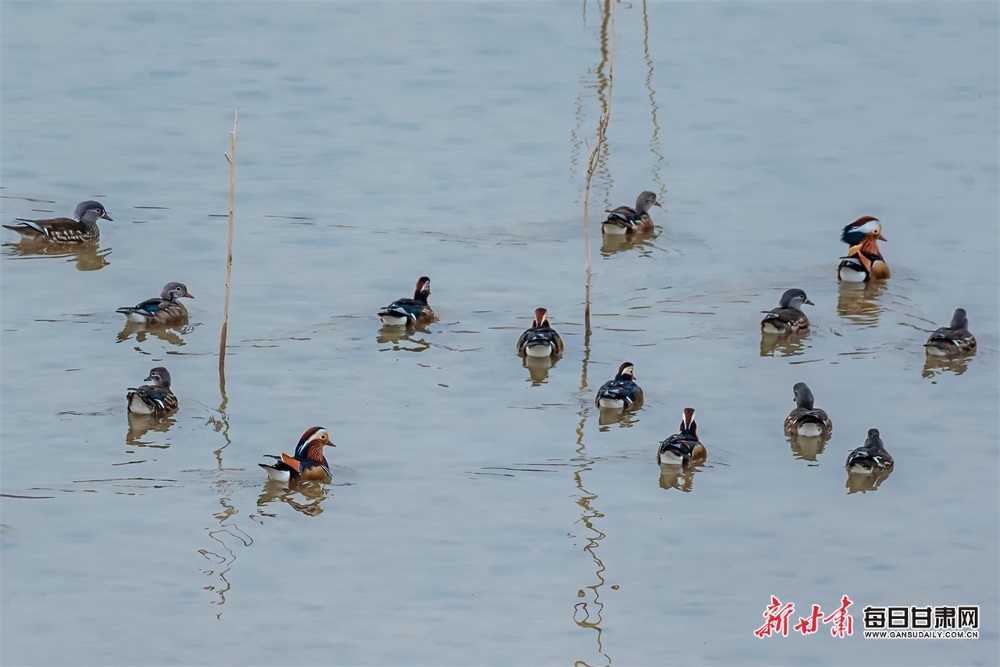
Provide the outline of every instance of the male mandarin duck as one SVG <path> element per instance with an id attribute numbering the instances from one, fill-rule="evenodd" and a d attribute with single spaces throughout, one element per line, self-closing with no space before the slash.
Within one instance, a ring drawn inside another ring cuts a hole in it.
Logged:
<path id="1" fill-rule="evenodd" d="M 2 226 L 20 233 L 23 238 L 27 239 L 51 241 L 59 243 L 84 243 L 98 240 L 100 232 L 97 223 L 98 218 L 113 221 L 101 203 L 91 200 L 79 203 L 75 210 L 73 218 L 60 218 L 37 220 L 18 219 L 19 224 Z"/>
<path id="2" fill-rule="evenodd" d="M 794 288 L 784 291 L 777 308 L 763 312 L 767 313 L 761 322 L 762 333 L 781 334 L 793 333 L 807 330 L 809 326 L 808 318 L 801 310 L 802 304 L 814 305 L 803 290 Z"/>
<path id="3" fill-rule="evenodd" d="M 635 232 L 646 232 L 654 229 L 654 224 L 649 214 L 649 209 L 653 206 L 661 206 L 656 194 L 650 191 L 643 191 L 637 198 L 635 208 L 623 206 L 607 210 L 609 215 L 602 225 L 602 230 L 605 234 L 614 235 L 623 235 Z"/>
<path id="4" fill-rule="evenodd" d="M 178 409 L 178 401 L 171 389 L 171 377 L 169 371 L 163 367 L 153 367 L 144 381 L 152 383 L 135 388 L 129 388 L 127 392 L 127 401 L 128 411 L 137 414 L 160 416 Z"/>
<path id="5" fill-rule="evenodd" d="M 889 278 L 889 271 L 886 263 L 880 252 L 877 241 L 888 241 L 881 233 L 881 226 L 876 219 L 867 216 L 844 228 L 842 239 L 850 244 L 852 240 L 856 240 L 838 266 L 838 280 L 846 282 L 867 282 L 872 279 L 881 280 Z M 857 223 L 864 220 L 862 224 Z"/>
<path id="6" fill-rule="evenodd" d="M 535 357 L 548 357 L 560 355 L 563 350 L 563 342 L 560 336 L 551 326 L 547 317 L 547 310 L 543 308 L 536 308 L 533 324 L 521 334 L 517 342 L 517 351 L 520 356 Z"/>
<path id="7" fill-rule="evenodd" d="M 689 407 L 684 409 L 678 433 L 670 436 L 666 439 L 660 442 L 657 453 L 657 460 L 660 465 L 679 465 L 683 466 L 696 465 L 703 463 L 707 456 L 707 452 L 703 444 L 698 440 L 696 423 L 694 419 L 695 410 Z"/>
<path id="8" fill-rule="evenodd" d="M 972 352 L 976 349 L 976 341 L 973 335 L 969 332 L 966 311 L 959 307 L 955 310 L 950 326 L 939 328 L 932 333 L 925 344 L 926 353 L 933 356 L 944 356 Z"/>
<path id="9" fill-rule="evenodd" d="M 187 309 L 178 299 L 182 297 L 189 298 L 195 298 L 188 291 L 185 285 L 179 282 L 169 282 L 164 287 L 159 297 L 155 297 L 142 302 L 135 306 L 118 308 L 116 312 L 124 314 L 128 322 L 162 325 L 187 322 L 188 314 Z"/>
<path id="10" fill-rule="evenodd" d="M 296 447 L 294 455 L 290 455 L 283 453 L 279 456 L 273 455 L 265 455 L 276 460 L 275 464 L 258 463 L 266 471 L 269 479 L 279 481 L 287 482 L 294 478 L 309 481 L 330 481 L 331 475 L 329 465 L 323 453 L 323 447 L 328 446 L 336 446 L 330 439 L 327 431 L 321 427 L 311 427 L 303 433 Z"/>
<path id="11" fill-rule="evenodd" d="M 845 467 L 849 473 L 869 473 L 892 470 L 894 463 L 892 458 L 887 452 L 877 429 L 868 429 L 868 435 L 864 445 L 854 450 L 848 455 Z"/>
<path id="12" fill-rule="evenodd" d="M 428 298 L 431 293 L 429 277 L 423 276 L 417 281 L 413 298 L 402 298 L 395 301 L 380 310 L 378 314 L 383 325 L 398 326 L 405 326 L 409 324 L 425 324 L 433 320 L 434 314 L 428 303 Z"/>
<path id="13" fill-rule="evenodd" d="M 798 382 L 793 386 L 794 400 L 797 406 L 789 414 L 786 419 L 784 425 L 785 432 L 790 435 L 795 434 L 806 437 L 828 437 L 832 430 L 832 422 L 825 411 L 814 407 L 814 399 L 813 394 L 809 387 L 803 382 Z"/>
<path id="14" fill-rule="evenodd" d="M 627 410 L 640 407 L 643 402 L 643 391 L 634 380 L 634 365 L 630 362 L 625 362 L 620 365 L 615 378 L 606 382 L 599 388 L 595 401 L 596 406 L 603 409 Z"/>

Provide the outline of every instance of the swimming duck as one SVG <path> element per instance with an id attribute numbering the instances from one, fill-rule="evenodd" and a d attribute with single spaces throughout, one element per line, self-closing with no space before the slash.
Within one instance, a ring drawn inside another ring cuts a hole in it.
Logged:
<path id="1" fill-rule="evenodd" d="M 843 228 L 841 238 L 850 248 L 859 244 L 866 235 L 873 232 L 881 232 L 881 226 L 877 218 L 870 216 L 863 216 Z"/>
<path id="2" fill-rule="evenodd" d="M 808 318 L 801 310 L 802 304 L 814 305 L 803 290 L 796 288 L 785 290 L 780 300 L 778 307 L 768 311 L 764 311 L 766 315 L 761 322 L 761 329 L 763 333 L 776 334 L 784 334 L 807 330 L 809 326 Z"/>
<path id="3" fill-rule="evenodd" d="M 878 248 L 877 241 L 887 241 L 881 233 L 881 226 L 875 223 L 876 229 L 868 233 L 855 245 L 850 248 L 846 257 L 842 257 L 838 269 L 838 280 L 846 282 L 867 282 L 872 279 L 881 280 L 889 278 L 889 271 L 887 265 Z"/>
<path id="4" fill-rule="evenodd" d="M 329 466 L 322 449 L 326 446 L 337 446 L 330 441 L 328 432 L 323 427 L 311 427 L 304 432 L 296 447 L 294 456 L 283 453 L 279 456 L 273 455 L 265 455 L 266 458 L 277 459 L 275 464 L 258 463 L 266 471 L 269 479 L 286 482 L 294 478 L 310 481 L 329 481 L 331 477 Z"/>
<path id="5" fill-rule="evenodd" d="M 627 410 L 640 407 L 643 401 L 643 391 L 634 380 L 634 365 L 630 362 L 625 362 L 620 365 L 615 378 L 606 382 L 599 388 L 595 401 L 597 407 L 604 409 Z"/>
<path id="6" fill-rule="evenodd" d="M 891 470 L 894 464 L 893 460 L 886 450 L 877 429 L 868 429 L 867 439 L 864 445 L 854 450 L 848 455 L 845 467 L 849 473 L 868 473 Z"/>
<path id="7" fill-rule="evenodd" d="M 785 420 L 784 427 L 786 433 L 807 437 L 828 437 L 832 430 L 832 422 L 825 411 L 814 407 L 814 399 L 813 394 L 809 387 L 803 382 L 798 382 L 793 386 L 794 400 L 797 406 L 789 414 Z"/>
<path id="8" fill-rule="evenodd" d="M 704 461 L 708 455 L 704 446 L 698 439 L 696 431 L 697 426 L 694 417 L 695 409 L 689 408 L 684 408 L 678 433 L 660 442 L 657 454 L 657 460 L 660 465 L 679 465 L 683 466 L 696 465 Z"/>
<path id="9" fill-rule="evenodd" d="M 169 282 L 164 287 L 159 297 L 155 297 L 142 302 L 133 307 L 126 307 L 118 308 L 116 312 L 124 314 L 128 322 L 162 325 L 186 322 L 188 313 L 184 305 L 178 299 L 182 297 L 189 298 L 195 298 L 188 291 L 185 285 L 179 282 Z"/>
<path id="10" fill-rule="evenodd" d="M 609 215 L 602 225 L 602 230 L 605 234 L 614 235 L 622 235 L 634 232 L 646 232 L 654 229 L 654 224 L 649 214 L 649 209 L 653 206 L 661 206 L 656 194 L 650 191 L 643 191 L 637 198 L 635 208 L 623 206 L 607 210 Z"/>
<path id="11" fill-rule="evenodd" d="M 163 367 L 153 367 L 144 381 L 152 384 L 127 389 L 127 401 L 128 411 L 137 414 L 160 416 L 178 409 L 178 400 L 171 390 L 171 377 L 169 371 Z"/>
<path id="12" fill-rule="evenodd" d="M 543 308 L 536 308 L 533 324 L 521 334 L 517 342 L 517 351 L 520 356 L 535 357 L 547 357 L 560 355 L 563 350 L 563 342 L 560 336 L 551 326 L 547 317 L 547 310 Z"/>
<path id="13" fill-rule="evenodd" d="M 949 326 L 940 328 L 932 333 L 925 344 L 926 353 L 933 356 L 946 356 L 959 353 L 973 352 L 976 348 L 976 341 L 973 335 L 969 332 L 966 311 L 959 307 L 955 311 Z"/>
<path id="14" fill-rule="evenodd" d="M 79 203 L 75 210 L 73 218 L 60 218 L 37 220 L 30 220 L 18 219 L 20 224 L 14 225 L 3 225 L 3 227 L 16 231 L 25 239 L 42 240 L 64 243 L 84 243 L 98 240 L 99 236 L 98 219 L 104 219 L 112 221 L 111 217 L 100 203 L 91 200 Z"/>
<path id="15" fill-rule="evenodd" d="M 428 303 L 428 298 L 431 293 L 429 277 L 423 276 L 417 281 L 413 298 L 402 298 L 395 301 L 380 310 L 378 314 L 383 325 L 398 326 L 405 326 L 409 324 L 424 324 L 433 320 L 434 314 Z"/>

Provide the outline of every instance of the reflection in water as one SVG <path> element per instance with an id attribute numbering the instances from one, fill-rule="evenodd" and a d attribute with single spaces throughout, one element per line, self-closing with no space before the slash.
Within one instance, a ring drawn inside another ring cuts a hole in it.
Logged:
<path id="1" fill-rule="evenodd" d="M 327 498 L 331 497 L 328 485 L 314 482 L 302 481 L 287 484 L 274 480 L 268 479 L 257 501 L 257 505 L 263 515 L 270 516 L 277 516 L 272 512 L 267 514 L 264 510 L 267 506 L 277 501 L 284 502 L 297 511 L 310 516 L 317 516 L 323 512 L 321 505 Z"/>
<path id="2" fill-rule="evenodd" d="M 871 327 L 876 326 L 883 309 L 881 298 L 887 286 L 886 281 L 873 281 L 866 283 L 855 283 L 843 282 L 839 284 L 837 311 L 840 316 L 862 326 Z"/>
<path id="3" fill-rule="evenodd" d="M 194 329 L 194 325 L 185 325 L 179 329 L 150 326 L 140 323 L 126 322 L 125 326 L 117 335 L 117 343 L 128 341 L 134 334 L 136 342 L 141 343 L 145 342 L 148 335 L 156 337 L 170 345 L 178 347 L 186 345 L 180 334 L 190 334 Z"/>
<path id="4" fill-rule="evenodd" d="M 659 465 L 660 470 L 659 485 L 663 490 L 677 489 L 683 492 L 688 493 L 692 491 L 693 485 L 693 479 L 697 468 L 693 467 L 673 466 L 669 466 Z"/>
<path id="5" fill-rule="evenodd" d="M 414 338 L 413 335 L 431 333 L 424 327 L 414 327 L 410 329 L 394 326 L 382 326 L 376 336 L 376 341 L 380 344 L 392 343 L 390 348 L 381 348 L 380 351 L 403 351 L 422 352 L 431 346 L 430 342 L 422 338 Z"/>
<path id="6" fill-rule="evenodd" d="M 781 335 L 761 333 L 760 354 L 761 357 L 768 357 L 779 356 L 784 357 L 800 355 L 804 353 L 804 345 L 805 341 L 808 336 L 808 331 Z"/>
<path id="7" fill-rule="evenodd" d="M 932 378 L 938 375 L 946 372 L 950 372 L 956 375 L 962 375 L 967 371 L 969 363 L 973 356 L 971 353 L 958 356 L 950 357 L 940 357 L 927 355 L 922 372 L 922 377 L 927 378 Z"/>
<path id="8" fill-rule="evenodd" d="M 547 381 L 550 368 L 553 368 L 558 362 L 551 357 L 528 357 L 526 356 L 522 358 L 522 366 L 528 369 L 532 386 L 539 386 Z"/>
<path id="9" fill-rule="evenodd" d="M 67 258 L 67 261 L 76 262 L 76 268 L 81 271 L 93 271 L 101 269 L 110 263 L 106 258 L 112 252 L 112 248 L 100 249 L 97 243 L 86 243 L 77 245 L 57 244 L 52 244 L 41 241 L 25 239 L 19 243 L 10 243 L 4 244 L 4 248 L 10 248 L 10 256 L 30 258 L 46 256 L 58 258 Z"/>
<path id="10" fill-rule="evenodd" d="M 601 253 L 603 257 L 607 258 L 622 252 L 635 249 L 640 256 L 651 256 L 656 247 L 654 242 L 662 229 L 657 228 L 652 232 L 621 235 L 614 235 L 604 234 L 602 240 Z"/>
<path id="11" fill-rule="evenodd" d="M 144 439 L 149 432 L 162 433 L 166 434 L 176 421 L 172 416 L 157 417 L 152 415 L 141 415 L 127 411 L 129 428 L 125 438 L 126 445 L 136 447 L 147 447 L 166 448 L 170 445 L 166 443 L 157 443 L 153 441 Z"/>
<path id="12" fill-rule="evenodd" d="M 794 458 L 811 462 L 816 462 L 818 456 L 824 451 L 827 440 L 822 437 L 809 437 L 796 434 L 792 434 L 787 436 Z"/>
<path id="13" fill-rule="evenodd" d="M 653 71 L 653 64 L 649 48 L 649 24 L 647 8 L 647 0 L 643 0 L 642 9 L 643 15 L 644 37 L 643 45 L 644 49 L 644 57 L 647 67 L 647 74 L 645 82 L 649 95 L 653 131 L 650 141 L 650 151 L 655 157 L 652 172 L 652 179 L 657 186 L 657 194 L 661 200 L 667 190 L 661 176 L 661 168 L 665 160 L 660 148 L 659 137 L 660 130 L 657 118 L 658 107 L 655 100 L 655 92 L 652 85 Z"/>
<path id="14" fill-rule="evenodd" d="M 222 510 L 213 515 L 218 524 L 218 528 L 209 528 L 207 532 L 210 539 L 219 545 L 210 549 L 199 549 L 198 553 L 217 567 L 201 571 L 204 575 L 218 578 L 220 584 L 203 586 L 203 590 L 215 593 L 217 597 L 211 604 L 224 605 L 232 584 L 227 578 L 228 573 L 236 559 L 236 555 L 232 548 L 240 545 L 247 547 L 253 544 L 253 539 L 230 520 L 238 512 L 229 502 L 229 498 L 224 496 L 219 498 Z M 221 618 L 222 612 L 216 613 L 216 619 Z"/>
<path id="15" fill-rule="evenodd" d="M 599 423 L 602 427 L 600 432 L 606 432 L 610 430 L 609 425 L 617 424 L 624 428 L 631 427 L 638 419 L 635 411 L 626 411 L 614 409 L 599 409 Z"/>
<path id="16" fill-rule="evenodd" d="M 883 481 L 892 473 L 892 469 L 887 470 L 882 470 L 868 474 L 856 474 L 848 473 L 847 481 L 845 485 L 849 494 L 857 493 L 859 492 L 863 493 L 877 490 Z"/>

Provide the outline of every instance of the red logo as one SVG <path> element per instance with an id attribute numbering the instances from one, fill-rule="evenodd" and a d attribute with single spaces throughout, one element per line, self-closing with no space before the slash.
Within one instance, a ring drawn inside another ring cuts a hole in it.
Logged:
<path id="1" fill-rule="evenodd" d="M 819 605 L 811 605 L 811 614 L 807 617 L 800 617 L 793 629 L 804 635 L 812 634 L 818 631 L 820 622 L 831 625 L 830 631 L 832 636 L 840 638 L 853 634 L 853 620 L 847 609 L 854 603 L 844 594 L 839 609 L 827 616 L 824 615 Z M 779 633 L 783 636 L 788 636 L 788 618 L 794 611 L 794 603 L 789 603 L 782 605 L 779 599 L 772 595 L 770 603 L 762 614 L 766 620 L 765 624 L 753 632 L 759 638 L 768 637 Z"/>

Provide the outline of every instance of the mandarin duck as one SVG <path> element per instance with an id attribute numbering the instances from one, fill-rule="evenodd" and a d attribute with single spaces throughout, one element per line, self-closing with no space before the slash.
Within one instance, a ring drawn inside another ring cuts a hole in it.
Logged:
<path id="1" fill-rule="evenodd" d="M 187 309 L 178 299 L 182 297 L 189 298 L 195 298 L 188 291 L 185 285 L 179 282 L 169 282 L 164 287 L 159 297 L 148 299 L 132 307 L 119 307 L 116 312 L 124 314 L 128 322 L 158 325 L 179 324 L 186 322 L 188 315 Z"/>
<path id="2" fill-rule="evenodd" d="M 806 331 L 809 326 L 808 318 L 801 309 L 802 304 L 814 305 L 803 290 L 796 288 L 785 290 L 780 300 L 778 307 L 768 311 L 764 311 L 766 315 L 761 322 L 761 329 L 763 333 L 774 334 L 785 334 Z"/>
<path id="3" fill-rule="evenodd" d="M 697 465 L 703 462 L 707 456 L 707 452 L 703 444 L 699 440 L 697 434 L 697 426 L 694 418 L 695 410 L 689 407 L 684 409 L 678 433 L 671 436 L 660 442 L 657 453 L 657 462 L 661 465 L 678 465 L 682 466 Z"/>
<path id="4" fill-rule="evenodd" d="M 405 326 L 409 324 L 426 324 L 433 320 L 434 314 L 428 303 L 428 298 L 431 293 L 429 277 L 423 276 L 417 280 L 413 298 L 404 298 L 398 299 L 379 311 L 378 315 L 383 325 L 394 326 Z"/>
<path id="5" fill-rule="evenodd" d="M 98 240 L 100 233 L 97 224 L 98 219 L 113 220 L 101 203 L 90 200 L 78 204 L 72 218 L 61 218 L 34 220 L 18 219 L 19 224 L 2 226 L 17 232 L 25 239 L 50 241 L 60 243 L 84 243 Z"/>
<path id="6" fill-rule="evenodd" d="M 869 429 L 865 444 L 854 450 L 848 455 L 845 467 L 849 473 L 862 473 L 867 474 L 875 472 L 891 470 L 894 464 L 892 457 L 887 452 L 877 429 Z"/>
<path id="7" fill-rule="evenodd" d="M 521 334 L 517 342 L 517 352 L 520 356 L 533 357 L 549 357 L 561 355 L 563 349 L 563 342 L 560 336 L 551 326 L 547 317 L 547 310 L 543 308 L 536 308 L 533 324 Z"/>
<path id="8" fill-rule="evenodd" d="M 127 401 L 128 411 L 136 414 L 161 416 L 174 411 L 178 409 L 178 401 L 171 389 L 171 377 L 169 371 L 164 367 L 153 367 L 144 381 L 152 384 L 127 389 Z"/>
<path id="9" fill-rule="evenodd" d="M 630 362 L 623 362 L 620 366 L 615 378 L 604 383 L 598 390 L 595 399 L 596 406 L 602 409 L 611 409 L 625 411 L 642 406 L 643 400 L 643 393 L 641 388 L 634 380 L 634 365 Z"/>
<path id="10" fill-rule="evenodd" d="M 653 206 L 661 206 L 656 194 L 650 191 L 643 191 L 638 197 L 634 208 L 625 206 L 620 206 L 616 208 L 607 210 L 609 214 L 606 220 L 602 224 L 602 231 L 609 235 L 623 235 L 635 232 L 646 232 L 654 229 L 654 224 L 649 214 L 649 209 Z"/>
<path id="11" fill-rule="evenodd" d="M 814 399 L 813 394 L 809 387 L 803 382 L 798 382 L 793 387 L 794 399 L 796 406 L 788 415 L 784 423 L 784 431 L 790 435 L 794 434 L 806 437 L 828 437 L 832 430 L 832 422 L 825 411 L 814 407 Z"/>
<path id="12" fill-rule="evenodd" d="M 329 465 L 322 450 L 326 446 L 336 446 L 330 439 L 327 431 L 321 427 L 311 427 L 304 432 L 297 444 L 294 455 L 283 453 L 279 455 L 265 455 L 266 458 L 273 458 L 277 462 L 273 464 L 258 463 L 264 469 L 271 480 L 287 482 L 293 479 L 299 480 L 328 482 L 332 479 Z"/>
<path id="13" fill-rule="evenodd" d="M 872 279 L 881 280 L 889 278 L 889 271 L 886 263 L 880 252 L 877 241 L 888 241 L 881 233 L 881 225 L 872 217 L 869 221 L 848 232 L 849 226 L 843 231 L 842 240 L 854 239 L 865 230 L 866 230 L 856 244 L 850 247 L 847 256 L 841 258 L 838 268 L 838 280 L 845 282 L 867 282 Z"/>
<path id="14" fill-rule="evenodd" d="M 959 307 L 955 311 L 949 327 L 940 327 L 932 333 L 925 344 L 926 354 L 933 356 L 947 356 L 962 353 L 974 352 L 977 344 L 973 335 L 969 332 L 966 311 Z"/>

